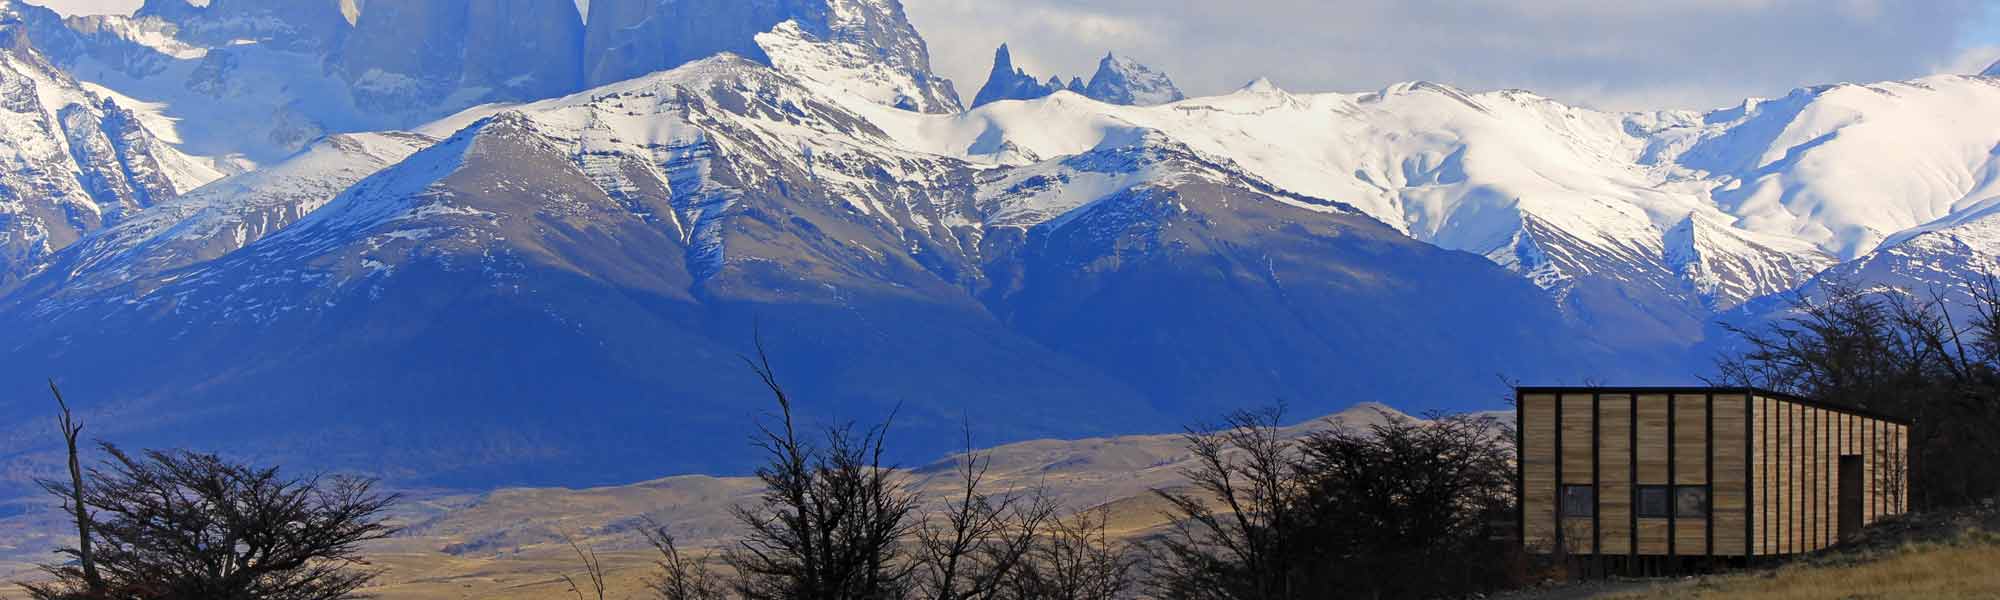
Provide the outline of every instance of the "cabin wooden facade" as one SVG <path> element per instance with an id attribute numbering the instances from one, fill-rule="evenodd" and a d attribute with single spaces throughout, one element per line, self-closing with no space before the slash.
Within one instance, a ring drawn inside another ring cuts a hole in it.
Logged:
<path id="1" fill-rule="evenodd" d="M 1878 519 L 1903 512 L 1907 503 L 1908 425 L 1901 420 L 1762 390 L 1735 388 L 1519 388 L 1517 395 L 1520 538 L 1530 551 L 1607 559 L 1615 570 L 1673 570 L 1694 561 L 1722 559 L 1732 563 L 1811 551 L 1829 546 Z"/>

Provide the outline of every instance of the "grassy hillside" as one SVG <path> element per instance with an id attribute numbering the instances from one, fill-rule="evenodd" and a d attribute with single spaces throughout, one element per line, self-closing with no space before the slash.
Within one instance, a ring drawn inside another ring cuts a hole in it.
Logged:
<path id="1" fill-rule="evenodd" d="M 1883 523 L 1848 545 L 1771 569 L 1695 578 L 1638 589 L 1597 594 L 1593 597 L 1615 600 L 1644 600 L 1678 598 L 1783 600 L 1840 598 L 1847 599 L 1925 598 L 1929 599 L 2000 598 L 2000 504 L 1990 503 L 1980 508 L 1912 516 Z"/>

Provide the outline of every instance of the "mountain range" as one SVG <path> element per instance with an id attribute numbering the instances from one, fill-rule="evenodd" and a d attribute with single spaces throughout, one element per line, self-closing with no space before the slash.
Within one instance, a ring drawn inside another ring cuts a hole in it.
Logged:
<path id="1" fill-rule="evenodd" d="M 749 424 L 773 408 L 741 361 L 758 335 L 810 417 L 823 422 L 892 420 L 902 452 L 927 458 L 957 445 L 964 424 L 994 441 L 1160 431 L 1234 407 L 1282 402 L 1315 414 L 1370 400 L 1410 410 L 1495 408 L 1507 381 L 1689 383 L 1704 373 L 1720 340 L 1711 324 L 1836 276 L 1892 286 L 1946 285 L 1991 266 L 2000 79 L 1975 75 L 1815 87 L 1711 111 L 1601 112 L 1518 90 L 1476 92 L 1420 81 L 1359 93 L 1293 93 L 1261 79 L 1229 94 L 1187 99 L 1162 72 L 1109 53 L 1091 81 L 1037 83 L 1000 48 L 992 77 L 966 109 L 896 0 L 595 0 L 585 17 L 570 0 L 212 0 L 150 0 L 134 16 L 63 17 L 40 7 L 0 0 L 0 113 L 9 163 L 0 174 L 0 450 L 19 480 L 50 464 L 41 382 L 56 376 L 102 436 L 133 445 L 190 445 L 318 468 L 366 470 L 404 483 L 467 486 L 624 483 L 678 471 L 741 471 Z"/>

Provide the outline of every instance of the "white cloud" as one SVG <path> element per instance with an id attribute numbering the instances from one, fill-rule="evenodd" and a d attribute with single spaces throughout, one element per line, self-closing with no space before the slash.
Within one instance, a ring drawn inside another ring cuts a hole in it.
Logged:
<path id="1" fill-rule="evenodd" d="M 28 3 L 46 6 L 64 14 L 72 15 L 81 14 L 131 14 L 142 4 L 144 0 L 24 0 Z"/>
<path id="2" fill-rule="evenodd" d="M 910 16 L 929 41 L 937 69 L 954 80 L 967 98 L 985 81 L 995 46 L 1010 41 L 1016 60 L 1039 76 L 1089 77 L 1102 53 L 1112 50 L 1167 70 L 1191 95 L 1221 93 L 1261 76 L 1297 90 L 1364 90 L 1413 79 L 1437 80 L 1475 89 L 1526 88 L 1569 101 L 1611 108 L 1703 108 L 1731 104 L 1744 97 L 1780 95 L 1797 85 L 1899 79 L 1939 72 L 1975 72 L 2000 57 L 2000 0 L 1652 0 L 1641 2 L 1594 0 L 903 0 Z M 143 0 L 26 0 L 70 14 L 131 13 Z"/>
<path id="3" fill-rule="evenodd" d="M 2000 44 L 2000 40 L 1964 40 L 1979 15 L 2000 0 L 1926 0 L 1918 3 L 1869 0 L 1657 0 L 1642 2 L 1572 0 L 903 0 L 911 17 L 930 42 L 936 66 L 968 96 L 984 82 L 996 45 L 1010 41 L 1014 56 L 1038 76 L 1089 76 L 1101 54 L 1112 50 L 1166 70 L 1193 95 L 1224 92 L 1262 75 L 1298 90 L 1364 90 L 1413 79 L 1437 80 L 1475 89 L 1527 88 L 1570 101 L 1612 108 L 1704 108 L 1732 104 L 1747 96 L 1779 95 L 1801 85 L 1910 78 L 1968 60 L 1965 48 Z"/>
<path id="4" fill-rule="evenodd" d="M 1991 66 L 2000 63 L 2000 45 L 1982 45 L 1963 49 L 1948 60 L 1941 63 L 1933 69 L 1933 73 L 1955 73 L 1960 74 L 1981 72 Z"/>

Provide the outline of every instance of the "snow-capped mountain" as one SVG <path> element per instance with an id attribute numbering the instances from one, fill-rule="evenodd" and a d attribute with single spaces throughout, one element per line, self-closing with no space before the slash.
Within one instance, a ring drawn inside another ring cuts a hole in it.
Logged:
<path id="1" fill-rule="evenodd" d="M 262 169 L 224 178 L 152 207 L 67 247 L 48 259 L 24 283 L 23 296 L 41 294 L 45 302 L 57 303 L 156 277 L 176 269 L 218 258 L 292 224 L 323 205 L 360 180 L 438 141 L 415 133 L 383 133 L 340 134 L 324 138 L 296 156 Z M 12 291 L 10 286 L 0 286 L 0 294 Z"/>
<path id="2" fill-rule="evenodd" d="M 679 468 L 724 468 L 702 450 L 734 437 L 747 382 L 728 379 L 758 322 L 771 332 L 789 383 L 828 406 L 820 416 L 873 414 L 901 404 L 915 454 L 949 447 L 970 410 L 1000 439 L 1152 428 L 1275 397 L 1311 412 L 1374 399 L 1413 409 L 1486 401 L 1498 374 L 1534 381 L 1688 382 L 1705 362 L 1710 320 L 1840 273 L 1903 287 L 1938 282 L 1990 267 L 2000 79 L 1972 75 L 1813 88 L 1714 111 L 1603 112 L 1516 90 L 1475 92 L 1419 81 L 1361 93 L 1292 93 L 1261 79 L 1231 94 L 1185 99 L 1164 74 L 1108 54 L 1091 82 L 1029 76 L 1002 46 L 990 81 L 965 111 L 896 0 L 596 0 L 584 19 L 569 0 L 151 1 L 134 17 L 71 18 L 0 0 L 22 42 L 0 62 L 0 93 L 17 162 L 0 176 L 0 223 L 14 274 L 0 281 L 0 387 L 86 369 L 119 414 L 165 415 L 108 424 L 121 437 L 291 455 L 331 466 L 398 464 L 432 481 L 605 482 Z M 255 425 L 256 436 L 201 437 L 221 421 Z M 0 424 L 28 417 L 28 407 L 0 405 Z M 633 466 L 634 447 L 673 458 Z M 600 419 L 578 423 L 575 402 Z"/>
<path id="3" fill-rule="evenodd" d="M 1112 104 L 1133 105 L 1155 105 L 1176 102 L 1186 98 L 1166 74 L 1126 58 L 1108 52 L 1100 62 L 1099 67 L 1082 93 L 1088 97 Z"/>
<path id="4" fill-rule="evenodd" d="M 1032 100 L 1067 91 L 1110 104 L 1131 105 L 1158 105 L 1181 100 L 1186 98 L 1166 74 L 1109 52 L 1101 61 L 1098 69 L 1088 84 L 1073 76 L 1066 85 L 1058 75 L 1041 82 L 1013 62 L 1011 49 L 1004 43 L 996 50 L 994 64 L 986 82 L 975 97 L 972 107 L 976 108 L 1001 100 Z"/>
<path id="5" fill-rule="evenodd" d="M 222 175 L 212 163 L 184 155 L 151 131 L 134 113 L 113 99 L 95 94 L 45 59 L 19 21 L 0 15 L 0 84 L 0 149 L 4 149 L 4 165 L 0 165 L 0 289 L 5 289 L 35 265 L 86 234 L 140 216 L 145 208 L 170 201 L 183 192 Z"/>
<path id="6" fill-rule="evenodd" d="M 24 22 L 50 60 L 68 73 L 134 103 L 142 118 L 193 154 L 227 159 L 248 166 L 278 161 L 329 133 L 408 129 L 480 104 L 542 99 L 661 70 L 727 50 L 840 87 L 860 97 L 909 110 L 943 113 L 961 110 L 950 82 L 931 73 L 927 49 L 895 0 L 682 0 L 600 0 L 585 21 L 572 0 L 415 0 L 379 3 L 371 8 L 352 0 L 216 0 L 199 6 L 186 0 L 150 0 L 132 16 L 61 17 L 49 9 L 15 0 L 0 0 L 0 11 Z"/>
<path id="7" fill-rule="evenodd" d="M 1287 397 L 1310 409 L 1360 396 L 1468 397 L 1498 371 L 1542 377 L 1543 361 L 1511 350 L 1565 324 L 1537 289 L 1485 260 L 1415 241 L 1346 205 L 1284 190 L 1233 163 L 1151 130 L 1127 128 L 1076 154 L 1009 167 L 910 149 L 884 127 L 911 113 L 850 96 L 831 102 L 824 86 L 739 57 L 722 57 L 548 101 L 480 109 L 431 126 L 444 139 L 360 180 L 314 211 L 300 194 L 300 220 L 219 256 L 169 268 L 116 270 L 155 253 L 147 243 L 102 243 L 134 255 L 78 250 L 85 276 L 65 265 L 0 303 L 0 321 L 17 334 L 0 362 L 0 379 L 91 358 L 107 393 L 180 420 L 124 424 L 121 439 L 184 439 L 203 418 L 255 424 L 267 434 L 199 439 L 204 446 L 255 448 L 328 464 L 405 464 L 428 480 L 614 481 L 665 468 L 731 467 L 698 450 L 734 439 L 737 359 L 754 321 L 772 332 L 790 383 L 819 397 L 821 415 L 902 407 L 914 451 L 942 450 L 966 412 L 1005 404 L 1016 409 L 980 419 L 993 436 L 1072 435 L 1169 423 L 1253 397 Z M 147 239 L 237 238 L 234 230 L 194 217 Z M 607 424 L 564 426 L 571 399 L 587 396 Z M 1602 352 L 1561 347 L 1556 364 L 1612 365 Z M 637 444 L 660 461 L 602 461 Z M 302 173 L 358 156 L 333 146 L 341 161 L 298 158 Z M 1413 355 L 1441 363 L 1423 373 L 1400 368 Z M 1346 389 L 1337 401 L 1316 390 Z"/>
<path id="8" fill-rule="evenodd" d="M 583 88 L 584 24 L 573 0 L 401 0 L 381 3 L 361 13 L 329 62 L 337 68 L 361 108 L 394 113 L 411 106 L 421 106 L 436 98 L 463 95 L 474 101 L 521 100 L 565 94 Z M 321 0 L 320 21 L 344 19 L 331 3 Z"/>
<path id="9" fill-rule="evenodd" d="M 603 85 L 727 52 L 779 67 L 796 76 L 835 81 L 848 86 L 850 92 L 885 104 L 928 114 L 960 111 L 960 102 L 949 81 L 932 74 L 926 43 L 909 23 L 899 0 L 682 0 L 668 3 L 655 0 L 595 0 L 590 7 L 584 72 L 589 85 Z"/>

